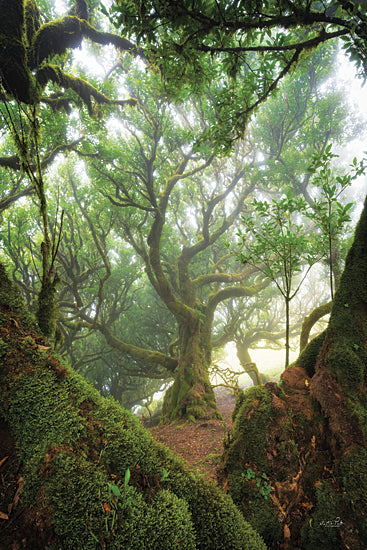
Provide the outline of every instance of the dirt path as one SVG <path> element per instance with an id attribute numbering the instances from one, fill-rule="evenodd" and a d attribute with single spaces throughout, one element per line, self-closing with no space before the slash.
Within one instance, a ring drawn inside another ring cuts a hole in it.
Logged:
<path id="1" fill-rule="evenodd" d="M 232 427 L 232 421 L 231 417 L 235 403 L 235 399 L 232 393 L 224 388 L 216 389 L 216 396 L 218 408 L 223 416 L 223 420 L 212 420 L 200 422 L 196 424 L 190 423 L 163 425 L 148 428 L 153 437 L 174 451 L 175 453 L 186 461 L 190 469 L 203 474 L 215 483 L 216 479 L 216 469 L 219 457 L 223 450 L 223 441 Z"/>

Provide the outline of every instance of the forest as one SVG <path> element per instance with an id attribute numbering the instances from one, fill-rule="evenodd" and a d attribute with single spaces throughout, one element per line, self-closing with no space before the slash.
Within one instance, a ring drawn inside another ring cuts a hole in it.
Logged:
<path id="1" fill-rule="evenodd" d="M 367 546 L 367 155 L 364 86 L 367 76 L 367 3 L 350 0 L 103 0 L 0 0 L 0 550 L 316 550 L 364 550 Z"/>

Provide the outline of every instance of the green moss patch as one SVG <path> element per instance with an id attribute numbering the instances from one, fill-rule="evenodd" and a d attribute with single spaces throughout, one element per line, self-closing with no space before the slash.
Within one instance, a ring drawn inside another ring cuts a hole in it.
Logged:
<path id="1" fill-rule="evenodd" d="M 338 498 L 330 483 L 326 481 L 319 485 L 316 490 L 316 506 L 314 512 L 304 524 L 301 532 L 302 548 L 305 550 L 312 550 L 319 548 L 325 550 L 335 550 L 344 548 L 340 535 L 340 528 L 342 521 L 338 513 Z"/>
<path id="2" fill-rule="evenodd" d="M 359 346 L 354 347 L 346 342 L 343 344 L 340 340 L 332 346 L 332 348 L 329 352 L 326 359 L 326 365 L 330 371 L 336 373 L 338 382 L 342 384 L 350 391 L 355 392 L 364 380 L 366 367 L 364 362 L 358 355 Z"/>
<path id="3" fill-rule="evenodd" d="M 265 469 L 265 456 L 266 431 L 271 412 L 271 401 L 270 392 L 264 387 L 256 386 L 251 388 L 243 395 L 240 394 L 239 398 L 241 405 L 237 407 L 238 411 L 235 417 L 233 431 L 227 453 L 226 468 L 238 464 L 238 456 L 246 456 L 248 460 L 256 464 L 258 468 Z"/>
<path id="4" fill-rule="evenodd" d="M 296 362 L 296 364 L 300 366 L 306 370 L 308 376 L 313 377 L 315 370 L 315 366 L 323 345 L 325 341 L 326 332 L 323 332 L 309 342 L 305 349 L 302 352 Z"/>
<path id="5" fill-rule="evenodd" d="M 238 505 L 247 521 L 261 534 L 267 544 L 272 545 L 281 539 L 281 529 L 276 513 L 269 496 L 271 491 L 270 482 L 267 476 L 265 459 L 266 433 L 272 410 L 270 393 L 264 386 L 255 386 L 244 392 L 239 392 L 233 416 L 234 420 L 233 432 L 225 444 L 226 448 L 223 459 L 222 470 L 228 482 L 229 492 L 234 501 Z"/>

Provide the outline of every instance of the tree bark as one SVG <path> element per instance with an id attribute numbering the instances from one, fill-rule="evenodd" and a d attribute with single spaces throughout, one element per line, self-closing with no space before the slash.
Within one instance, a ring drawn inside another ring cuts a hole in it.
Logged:
<path id="1" fill-rule="evenodd" d="M 254 386 L 258 385 L 262 385 L 260 374 L 256 365 L 252 360 L 247 346 L 239 340 L 236 340 L 237 357 L 238 357 L 240 364 L 246 372 L 250 377 L 252 381 Z"/>
<path id="2" fill-rule="evenodd" d="M 300 353 L 307 345 L 309 340 L 309 336 L 312 329 L 316 322 L 324 316 L 331 312 L 332 303 L 331 301 L 324 304 L 314 309 L 304 320 L 302 324 L 300 339 Z"/>

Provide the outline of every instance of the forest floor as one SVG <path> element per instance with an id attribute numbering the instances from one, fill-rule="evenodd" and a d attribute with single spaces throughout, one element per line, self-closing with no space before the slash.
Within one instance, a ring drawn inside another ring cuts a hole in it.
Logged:
<path id="1" fill-rule="evenodd" d="M 196 423 L 184 423 L 162 424 L 152 427 L 147 427 L 154 439 L 164 444 L 172 450 L 186 462 L 189 469 L 203 475 L 215 483 L 216 481 L 216 472 L 220 457 L 223 451 L 223 442 L 232 428 L 232 414 L 235 404 L 235 398 L 232 391 L 225 388 L 216 388 L 215 392 L 218 408 L 223 417 L 223 420 L 217 420 L 199 421 Z"/>

